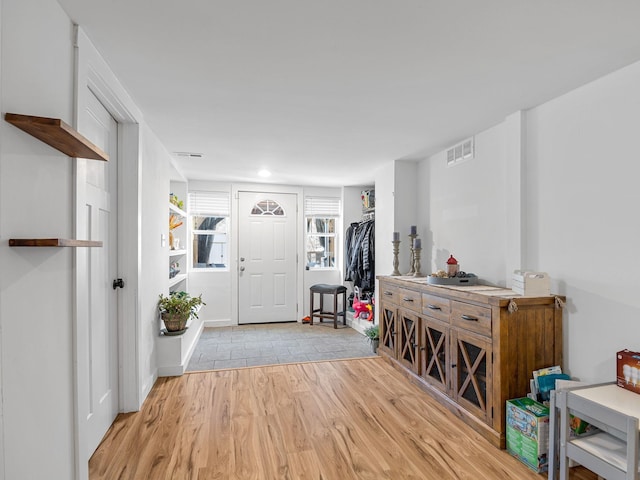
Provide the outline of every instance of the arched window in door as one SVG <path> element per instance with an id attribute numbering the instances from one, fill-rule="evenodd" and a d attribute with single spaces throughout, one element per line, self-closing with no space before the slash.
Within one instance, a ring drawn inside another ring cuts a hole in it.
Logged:
<path id="1" fill-rule="evenodd" d="M 262 216 L 266 215 L 275 216 L 285 216 L 285 212 L 281 205 L 277 202 L 269 199 L 265 199 L 260 201 L 253 206 L 251 213 L 251 215 Z"/>

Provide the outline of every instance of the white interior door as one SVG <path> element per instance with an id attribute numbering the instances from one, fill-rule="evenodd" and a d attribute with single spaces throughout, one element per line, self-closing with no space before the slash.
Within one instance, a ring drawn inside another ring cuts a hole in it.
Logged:
<path id="1" fill-rule="evenodd" d="M 117 178 L 118 156 L 118 124 L 92 93 L 88 91 L 86 108 L 80 112 L 79 127 L 82 134 L 109 154 L 110 158 L 108 162 L 78 159 L 76 172 L 77 182 L 77 234 L 79 238 L 103 241 L 103 248 L 78 248 L 77 261 L 77 278 L 76 355 L 78 430 L 77 449 L 82 462 L 86 462 L 97 447 L 118 413 L 119 408 L 118 375 L 118 330 L 117 291 L 112 286 L 117 274 Z"/>
<path id="2" fill-rule="evenodd" d="M 297 321 L 296 289 L 297 253 L 297 194 L 239 192 L 238 229 L 238 311 L 240 324 Z"/>

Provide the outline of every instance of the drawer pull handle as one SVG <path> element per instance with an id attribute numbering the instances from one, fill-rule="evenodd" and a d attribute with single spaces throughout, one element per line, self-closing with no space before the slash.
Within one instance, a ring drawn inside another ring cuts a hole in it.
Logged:
<path id="1" fill-rule="evenodd" d="M 411 302 L 415 301 L 411 298 L 409 298 L 405 297 L 404 299 L 403 297 L 403 301 L 407 302 Z"/>
<path id="2" fill-rule="evenodd" d="M 478 319 L 479 318 L 468 315 L 464 315 L 465 314 L 461 315 L 461 317 L 463 320 L 470 321 L 478 321 Z"/>
<path id="3" fill-rule="evenodd" d="M 393 294 L 393 293 L 389 291 L 385 291 L 384 294 L 386 296 L 392 296 Z"/>
<path id="4" fill-rule="evenodd" d="M 428 308 L 432 310 L 441 310 L 441 307 L 431 304 L 428 304 Z"/>

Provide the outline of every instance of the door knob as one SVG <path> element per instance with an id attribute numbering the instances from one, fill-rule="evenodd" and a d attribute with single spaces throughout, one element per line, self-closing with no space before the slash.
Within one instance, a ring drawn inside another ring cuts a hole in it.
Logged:
<path id="1" fill-rule="evenodd" d="M 114 290 L 119 287 L 119 288 L 123 288 L 124 287 L 124 283 L 123 279 L 119 278 L 118 279 L 114 279 L 113 282 L 112 286 Z"/>
<path id="2" fill-rule="evenodd" d="M 240 269 L 241 272 L 245 270 L 245 267 L 243 266 L 241 266 Z"/>

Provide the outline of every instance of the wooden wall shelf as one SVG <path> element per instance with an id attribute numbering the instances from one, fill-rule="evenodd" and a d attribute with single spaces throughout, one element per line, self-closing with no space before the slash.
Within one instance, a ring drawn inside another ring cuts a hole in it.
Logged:
<path id="1" fill-rule="evenodd" d="M 5 113 L 5 120 L 38 139 L 63 153 L 71 157 L 108 161 L 109 157 L 107 153 L 102 150 L 60 119 L 33 116 L 11 113 Z"/>
<path id="2" fill-rule="evenodd" d="M 12 247 L 103 247 L 103 241 L 78 240 L 72 239 L 52 238 L 46 239 L 9 239 L 9 246 Z"/>

